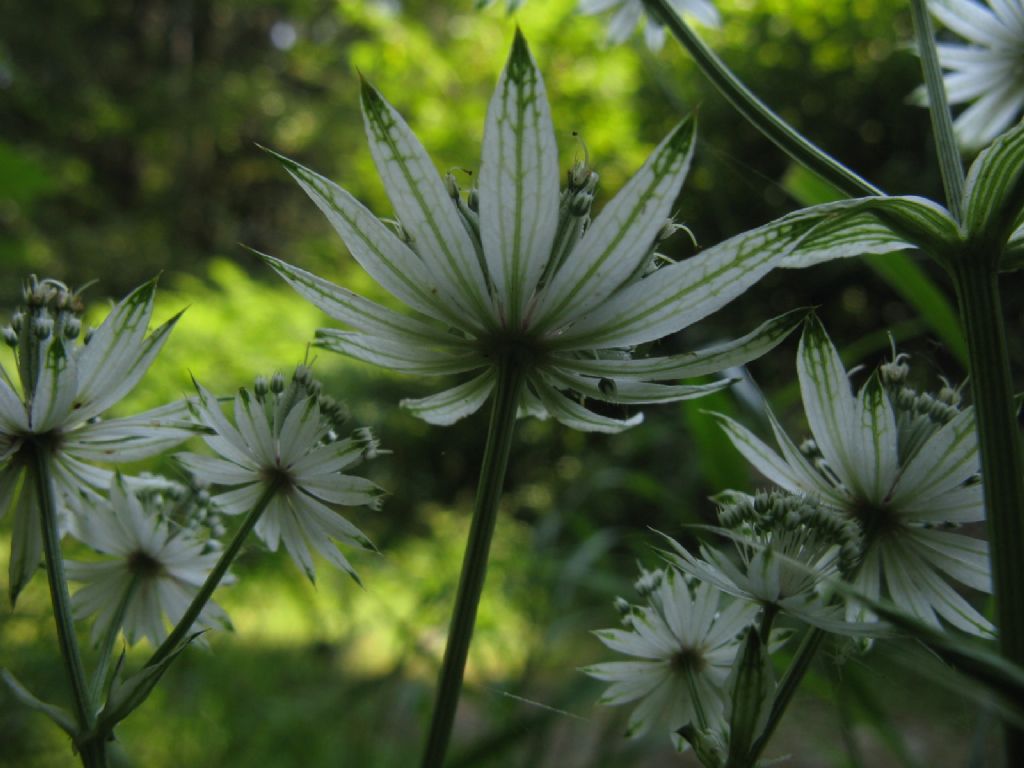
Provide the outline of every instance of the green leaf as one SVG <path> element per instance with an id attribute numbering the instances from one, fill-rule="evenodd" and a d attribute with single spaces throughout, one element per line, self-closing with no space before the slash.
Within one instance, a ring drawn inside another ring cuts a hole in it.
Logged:
<path id="1" fill-rule="evenodd" d="M 748 756 L 755 741 L 762 732 L 770 711 L 775 687 L 775 682 L 768 651 L 756 627 L 750 627 L 742 642 L 742 647 L 733 667 L 733 683 L 730 694 L 730 730 L 727 768 L 740 768 L 749 764 Z"/>
<path id="2" fill-rule="evenodd" d="M 149 665 L 126 679 L 121 679 L 119 674 L 120 664 L 111 682 L 108 697 L 94 728 L 96 733 L 102 734 L 111 732 L 114 727 L 144 702 L 169 666 L 194 640 L 203 634 L 204 631 L 191 634 L 156 664 Z"/>
<path id="3" fill-rule="evenodd" d="M 975 160 L 970 169 L 964 194 L 965 226 L 969 239 L 983 250 L 992 249 L 993 253 L 975 254 L 976 258 L 997 258 L 1009 238 L 1024 205 L 1024 122 L 1002 135 Z"/>
<path id="4" fill-rule="evenodd" d="M 24 686 L 7 669 L 0 669 L 0 677 L 16 700 L 24 706 L 34 711 L 44 714 L 74 740 L 77 736 L 78 730 L 73 718 L 67 711 L 55 705 L 47 703 L 34 695 Z"/>
<path id="5" fill-rule="evenodd" d="M 489 273 L 506 314 L 508 326 L 516 327 L 550 257 L 559 220 L 560 191 L 557 147 L 544 83 L 522 35 L 517 28 L 508 62 L 489 105 L 485 129 L 479 180 L 480 196 L 480 233 Z"/>

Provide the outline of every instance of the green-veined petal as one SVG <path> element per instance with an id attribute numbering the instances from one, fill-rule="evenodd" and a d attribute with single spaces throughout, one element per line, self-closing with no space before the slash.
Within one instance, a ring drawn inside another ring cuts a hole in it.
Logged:
<path id="1" fill-rule="evenodd" d="M 428 423 L 438 425 L 449 425 L 476 412 L 488 398 L 495 385 L 496 375 L 492 368 L 478 376 L 455 387 L 425 398 L 401 400 L 400 405 Z"/>

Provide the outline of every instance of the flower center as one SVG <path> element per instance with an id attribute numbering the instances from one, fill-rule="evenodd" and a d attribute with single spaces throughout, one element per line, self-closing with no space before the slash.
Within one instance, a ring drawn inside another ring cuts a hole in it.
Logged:
<path id="1" fill-rule="evenodd" d="M 700 649 L 692 647 L 682 647 L 670 658 L 670 665 L 673 670 L 680 673 L 691 672 L 701 672 L 708 665 Z"/>
<path id="2" fill-rule="evenodd" d="M 861 526 L 863 530 L 866 547 L 871 545 L 871 543 L 898 530 L 900 526 L 897 518 L 889 507 L 861 499 L 856 501 L 849 512 Z"/>
<path id="3" fill-rule="evenodd" d="M 291 487 L 292 483 L 292 479 L 290 473 L 284 468 L 276 464 L 275 466 L 262 468 L 260 474 L 263 479 L 268 485 L 272 485 L 281 492 Z"/>
<path id="4" fill-rule="evenodd" d="M 154 579 L 160 575 L 163 570 L 163 566 L 159 561 L 149 554 L 143 551 L 134 551 L 128 558 L 127 562 L 129 571 L 136 577 L 142 580 Z"/>

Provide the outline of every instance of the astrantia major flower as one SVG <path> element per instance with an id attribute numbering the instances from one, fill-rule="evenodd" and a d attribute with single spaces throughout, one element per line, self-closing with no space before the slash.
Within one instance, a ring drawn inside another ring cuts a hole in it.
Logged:
<path id="1" fill-rule="evenodd" d="M 582 14 L 589 15 L 615 10 L 609 22 L 607 35 L 609 42 L 616 44 L 624 42 L 633 32 L 641 18 L 645 18 L 644 31 L 646 44 L 650 50 L 657 51 L 663 46 L 665 37 L 664 27 L 646 10 L 644 0 L 580 0 L 579 7 Z M 720 22 L 719 14 L 711 0 L 668 0 L 668 3 L 677 14 L 691 16 L 706 26 L 717 27 Z"/>
<path id="2" fill-rule="evenodd" d="M 817 319 L 811 318 L 803 331 L 798 358 L 798 378 L 814 444 L 798 448 L 769 413 L 780 456 L 741 425 L 724 416 L 718 417 L 735 447 L 767 478 L 792 493 L 807 494 L 860 524 L 864 537 L 864 556 L 851 582 L 859 593 L 876 600 L 883 590 L 902 609 L 936 626 L 940 617 L 961 630 L 977 634 L 990 633 L 993 627 L 943 577 L 948 577 L 981 591 L 991 591 L 987 543 L 947 529 L 985 518 L 972 408 L 958 410 L 953 404 L 914 393 L 899 383 L 900 360 L 871 376 L 855 396 L 835 348 Z M 849 615 L 853 617 L 859 610 L 851 603 Z"/>
<path id="3" fill-rule="evenodd" d="M 345 417 L 342 406 L 320 393 L 320 386 L 305 366 L 299 366 L 287 384 L 279 373 L 270 380 L 259 378 L 252 392 L 242 388 L 233 400 L 235 426 L 226 418 L 217 399 L 197 383 L 199 398 L 193 405 L 196 418 L 213 433 L 204 438 L 217 457 L 180 452 L 177 457 L 201 482 L 234 487 L 211 498 L 213 506 L 229 516 L 250 513 L 260 505 L 264 505 L 254 530 L 272 552 L 282 543 L 292 558 L 312 580 L 316 575 L 310 548 L 358 580 L 355 570 L 331 539 L 359 547 L 373 548 L 366 536 L 332 507 L 340 505 L 378 508 L 383 491 L 368 479 L 343 473 L 376 453 L 378 443 L 368 429 L 358 429 L 348 438 L 339 438 L 338 430 Z"/>
<path id="4" fill-rule="evenodd" d="M 82 298 L 57 281 L 31 278 L 23 291 L 24 306 L 15 313 L 10 326 L 3 330 L 4 339 L 15 350 L 18 384 L 0 366 L 0 516 L 14 503 L 14 531 L 10 564 L 10 593 L 12 602 L 36 570 L 41 556 L 40 504 L 34 466 L 40 458 L 50 464 L 58 501 L 77 498 L 83 488 L 108 488 L 112 472 L 92 466 L 92 462 L 124 462 L 147 458 L 181 442 L 193 433 L 183 404 L 162 407 L 132 417 L 103 421 L 99 417 L 132 390 L 159 352 L 180 315 L 175 316 L 147 336 L 155 294 L 155 280 L 142 285 L 116 305 L 98 329 L 81 334 Z"/>
<path id="5" fill-rule="evenodd" d="M 640 700 L 629 719 L 628 732 L 631 736 L 641 735 L 655 723 L 662 724 L 671 735 L 690 722 L 703 729 L 721 725 L 726 707 L 726 682 L 740 646 L 740 634 L 754 621 L 758 609 L 755 604 L 740 600 L 732 601 L 711 584 L 701 583 L 691 587 L 681 573 L 670 568 L 661 573 L 661 578 L 648 594 L 646 605 L 632 608 L 626 616 L 626 629 L 604 629 L 595 633 L 606 646 L 636 660 L 599 663 L 583 669 L 586 674 L 611 684 L 601 699 L 604 705 L 620 705 Z"/>
<path id="6" fill-rule="evenodd" d="M 961 143 L 967 147 L 977 149 L 987 145 L 1016 121 L 1024 110 L 1024 5 L 1018 0 L 986 0 L 986 4 L 973 0 L 929 0 L 929 10 L 942 24 L 965 39 L 967 44 L 939 43 L 937 49 L 939 60 L 945 70 L 944 83 L 949 102 L 954 105 L 973 103 L 956 118 L 954 127 Z"/>
<path id="7" fill-rule="evenodd" d="M 445 392 L 402 404 L 430 423 L 449 424 L 478 410 L 494 390 L 502 372 L 512 368 L 527 382 L 519 403 L 526 412 L 549 415 L 573 428 L 612 433 L 640 422 L 640 414 L 624 420 L 594 413 L 582 403 L 587 399 L 629 404 L 664 402 L 696 397 L 721 388 L 728 382 L 689 386 L 656 383 L 711 373 L 763 354 L 793 328 L 793 315 L 771 321 L 744 338 L 709 352 L 632 360 L 633 347 L 676 332 L 719 309 L 760 279 L 813 228 L 816 214 L 800 213 L 738 236 L 682 262 L 652 269 L 653 254 L 694 152 L 694 123 L 686 119 L 658 146 L 634 178 L 590 221 L 596 174 L 579 162 L 569 172 L 567 188 L 560 190 L 556 142 L 543 82 L 522 36 L 517 32 L 508 63 L 489 107 L 478 188 L 463 198 L 450 176 L 446 184 L 401 116 L 366 82 L 361 100 L 371 151 L 400 223 L 395 232 L 336 184 L 283 157 L 287 168 L 331 222 L 358 262 L 387 290 L 415 311 L 415 316 L 397 313 L 272 257 L 266 259 L 296 290 L 351 330 L 318 330 L 318 345 L 401 372 L 432 376 L 473 372 L 473 378 Z"/>
<path id="8" fill-rule="evenodd" d="M 825 602 L 822 589 L 833 576 L 851 576 L 859 562 L 862 546 L 862 534 L 856 522 L 835 509 L 821 505 L 812 498 L 777 492 L 752 495 L 730 494 L 723 499 L 719 513 L 720 529 L 733 543 L 738 557 L 734 558 L 714 547 L 701 545 L 699 558 L 672 539 L 668 539 L 673 551 L 666 554 L 669 562 L 691 577 L 712 584 L 728 594 L 759 603 L 767 609 L 781 611 L 814 625 L 829 629 L 841 628 L 841 611 Z"/>
<path id="9" fill-rule="evenodd" d="M 68 578 L 83 584 L 73 595 L 74 617 L 82 619 L 95 614 L 92 635 L 94 643 L 107 635 L 116 622 L 122 629 L 130 644 L 144 636 L 156 646 L 167 636 L 167 621 L 173 626 L 182 618 L 219 556 L 219 549 L 176 521 L 165 516 L 165 499 L 160 491 L 138 496 L 127 488 L 119 474 L 111 485 L 109 499 L 89 495 L 82 499 L 82 514 L 76 522 L 75 536 L 93 549 L 110 557 L 96 562 L 66 561 Z M 197 628 L 228 625 L 227 615 L 214 603 L 209 601 L 196 621 Z"/>

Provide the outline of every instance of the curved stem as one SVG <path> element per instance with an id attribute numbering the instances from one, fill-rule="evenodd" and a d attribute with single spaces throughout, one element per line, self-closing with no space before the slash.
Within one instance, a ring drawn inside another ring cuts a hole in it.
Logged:
<path id="1" fill-rule="evenodd" d="M 706 77 L 746 120 L 793 159 L 852 197 L 885 194 L 880 190 L 818 147 L 787 123 L 746 87 L 724 63 L 690 28 L 673 10 L 666 0 L 643 0 L 646 6 L 690 54 Z"/>
<path id="2" fill-rule="evenodd" d="M 136 577 L 128 584 L 101 642 L 99 648 L 99 657 L 93 675 L 90 687 L 90 699 L 94 702 L 100 702 L 104 691 L 113 648 L 122 625 L 128 604 L 138 585 L 138 578 Z"/>
<path id="3" fill-rule="evenodd" d="M 750 765 L 754 765 L 770 739 L 804 677 L 826 634 L 824 630 L 812 628 L 805 635 L 791 664 L 777 687 L 775 698 L 763 731 L 752 746 L 749 757 Z"/>
<path id="4" fill-rule="evenodd" d="M 493 534 L 514 431 L 518 401 L 524 382 L 523 368 L 515 355 L 505 354 L 499 362 L 497 383 L 470 530 L 438 685 L 427 743 L 421 765 L 425 768 L 440 768 L 443 763 L 451 733 L 463 679 L 463 675 L 485 577 L 490 545 Z"/>
<path id="5" fill-rule="evenodd" d="M 271 483 L 266 489 L 251 511 L 247 515 L 191 603 L 185 613 L 165 640 L 146 663 L 146 667 L 154 666 L 168 657 L 181 643 L 208 602 L 240 550 L 243 543 L 262 515 L 270 501 L 280 489 L 276 483 Z"/>
<path id="6" fill-rule="evenodd" d="M 57 639 L 65 669 L 72 691 L 75 715 L 81 733 L 89 732 L 95 720 L 95 708 L 90 696 L 80 650 L 75 632 L 69 594 L 61 549 L 52 467 L 44 448 L 34 444 L 31 449 L 33 454 L 32 472 L 36 485 L 36 492 L 39 505 L 45 563 L 56 628 Z M 82 749 L 80 754 L 84 765 L 88 768 L 102 765 L 92 749 Z"/>
<path id="7" fill-rule="evenodd" d="M 963 213 L 962 204 L 965 177 L 953 129 L 952 121 L 935 45 L 932 24 L 923 0 L 910 0 L 918 51 L 920 56 L 929 103 L 929 110 L 948 207 L 955 220 L 961 222 Z"/>
<path id="8" fill-rule="evenodd" d="M 954 262 L 951 271 L 960 303 L 970 357 L 970 377 L 978 436 L 990 551 L 996 622 L 1001 654 L 1016 665 L 1024 665 L 1024 584 L 1019 570 L 1024 554 L 1024 470 L 1002 314 L 997 271 L 983 258 L 973 259 L 971 254 L 963 254 L 964 258 Z M 1007 765 L 1024 765 L 1024 729 L 1007 729 Z"/>

